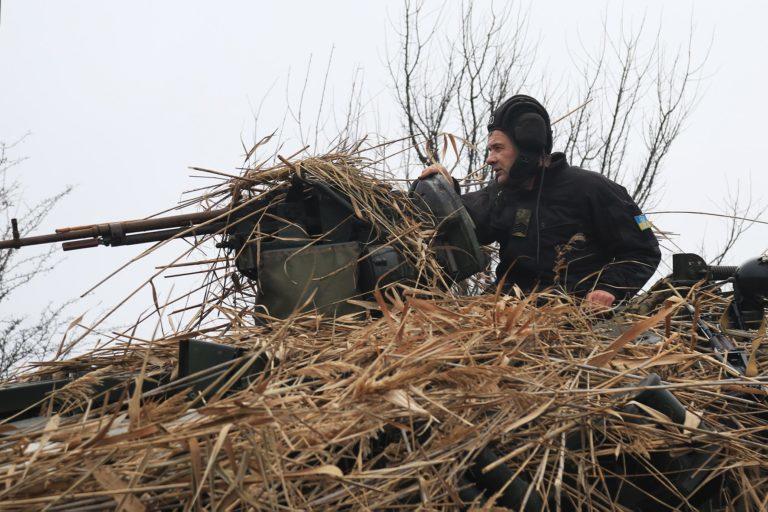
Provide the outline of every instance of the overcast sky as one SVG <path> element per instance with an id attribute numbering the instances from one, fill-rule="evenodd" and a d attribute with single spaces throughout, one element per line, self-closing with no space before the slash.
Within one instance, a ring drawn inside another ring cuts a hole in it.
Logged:
<path id="1" fill-rule="evenodd" d="M 285 82 L 290 68 L 293 77 L 303 74 L 311 55 L 315 68 L 323 66 L 333 48 L 331 96 L 342 102 L 356 68 L 363 68 L 367 108 L 386 120 L 392 118 L 392 95 L 384 63 L 387 46 L 394 42 L 388 19 L 398 19 L 402 2 L 318 1 L 265 2 L 137 1 L 132 2 L 3 0 L 0 21 L 0 140 L 12 141 L 30 131 L 16 155 L 28 157 L 16 170 L 30 204 L 73 184 L 75 188 L 43 225 L 44 232 L 63 226 L 141 217 L 174 205 L 184 191 L 203 184 L 189 177 L 188 165 L 232 171 L 243 162 L 241 140 L 253 140 L 253 114 L 265 97 L 260 114 L 261 135 L 279 126 L 285 112 Z M 538 56 L 557 77 L 574 64 L 568 54 L 579 41 L 595 44 L 605 18 L 637 24 L 643 20 L 672 48 L 686 38 L 692 16 L 696 27 L 695 52 L 702 56 L 712 43 L 701 100 L 664 166 L 664 191 L 657 209 L 692 209 L 721 212 L 728 186 L 750 187 L 755 201 L 767 201 L 768 172 L 760 158 L 765 146 L 764 124 L 768 117 L 765 21 L 768 17 L 768 1 L 644 2 L 540 1 L 529 5 L 531 37 L 539 40 Z M 51 274 L 28 285 L 11 308 L 29 312 L 44 301 L 60 302 L 77 296 L 139 251 L 138 247 L 100 248 L 68 254 Z M 138 265 L 72 308 L 72 314 L 97 311 L 115 303 L 175 251 L 171 250 Z M 681 216 L 657 216 L 652 219 L 660 228 L 682 234 L 675 240 L 682 249 L 697 252 L 704 238 L 723 239 L 724 222 Z M 734 250 L 730 260 L 733 265 L 768 248 L 768 226 L 756 226 Z M 383 125 L 392 139 L 402 135 L 396 122 Z M 149 293 L 142 293 L 137 302 L 148 304 Z M 309 87 L 320 88 L 319 74 Z"/>

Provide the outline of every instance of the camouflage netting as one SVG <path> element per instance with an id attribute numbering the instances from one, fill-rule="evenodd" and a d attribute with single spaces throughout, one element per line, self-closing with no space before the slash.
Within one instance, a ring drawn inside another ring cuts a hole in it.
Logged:
<path id="1" fill-rule="evenodd" d="M 192 319 L 172 332 L 141 340 L 129 331 L 89 354 L 39 365 L 31 379 L 90 370 L 38 406 L 44 418 L 0 427 L 0 509 L 6 510 L 325 510 L 444 509 L 503 506 L 533 510 L 643 510 L 684 509 L 765 510 L 768 498 L 765 394 L 754 379 L 738 376 L 709 353 L 697 349 L 695 330 L 680 312 L 685 298 L 668 291 L 644 315 L 627 311 L 608 322 L 553 290 L 535 294 L 462 296 L 441 287 L 432 269 L 418 288 L 394 285 L 358 303 L 365 311 L 332 320 L 309 312 L 267 322 L 252 306 L 253 291 L 245 284 L 232 285 L 232 264 L 222 253 L 204 276 L 207 294 Z M 247 197 L 277 190 L 297 169 L 345 186 L 363 217 L 391 205 L 394 195 L 369 175 L 358 171 L 365 161 L 334 155 L 250 172 L 204 197 L 212 206 L 236 189 Z M 231 370 L 210 381 L 207 375 L 178 380 L 178 340 L 195 338 L 245 349 L 242 356 L 229 363 Z M 425 227 L 415 217 L 391 227 L 396 239 L 423 268 L 431 264 Z M 648 400 L 648 375 L 654 373 L 680 404 Z M 100 403 L 94 389 L 114 375 L 126 378 L 109 392 L 115 401 Z M 703 310 L 721 311 L 724 300 L 713 294 L 702 294 L 696 304 Z M 155 315 L 172 314 L 173 306 L 156 305 Z"/>

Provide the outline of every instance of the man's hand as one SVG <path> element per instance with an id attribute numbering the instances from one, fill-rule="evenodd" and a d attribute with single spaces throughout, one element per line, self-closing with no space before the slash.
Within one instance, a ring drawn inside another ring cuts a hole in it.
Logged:
<path id="1" fill-rule="evenodd" d="M 595 290 L 586 295 L 585 300 L 585 306 L 589 308 L 600 309 L 606 309 L 611 308 L 616 299 L 615 295 L 603 290 Z"/>
<path id="2" fill-rule="evenodd" d="M 433 164 L 423 170 L 418 179 L 423 179 L 428 177 L 439 173 L 442 176 L 452 185 L 453 183 L 453 179 L 448 171 L 445 167 L 440 164 Z"/>

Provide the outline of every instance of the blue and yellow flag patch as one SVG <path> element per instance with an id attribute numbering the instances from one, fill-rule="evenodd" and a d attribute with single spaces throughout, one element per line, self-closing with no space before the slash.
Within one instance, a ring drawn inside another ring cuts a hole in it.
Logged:
<path id="1" fill-rule="evenodd" d="M 640 215 L 634 216 L 634 218 L 636 222 L 640 229 L 641 230 L 651 229 L 651 224 L 643 213 Z"/>

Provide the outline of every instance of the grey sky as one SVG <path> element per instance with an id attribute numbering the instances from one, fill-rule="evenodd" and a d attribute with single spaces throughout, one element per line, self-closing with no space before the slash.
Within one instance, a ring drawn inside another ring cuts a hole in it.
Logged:
<path id="1" fill-rule="evenodd" d="M 31 132 L 17 154 L 30 158 L 17 169 L 30 203 L 72 184 L 77 187 L 46 222 L 44 232 L 62 226 L 140 217 L 174 205 L 183 191 L 203 184 L 187 177 L 189 164 L 230 171 L 242 162 L 241 138 L 253 139 L 253 110 L 270 90 L 260 116 L 261 135 L 280 125 L 284 113 L 286 72 L 302 76 L 311 53 L 315 69 L 322 68 L 334 47 L 331 88 L 340 103 L 356 66 L 364 68 L 367 106 L 390 120 L 393 107 L 384 61 L 388 17 L 398 17 L 401 2 L 260 2 L 142 1 L 122 2 L 4 0 L 0 28 L 0 140 L 10 141 Z M 661 41 L 675 48 L 687 34 L 692 13 L 697 28 L 696 51 L 704 53 L 714 32 L 704 95 L 665 165 L 665 185 L 659 208 L 719 211 L 728 185 L 750 185 L 755 201 L 767 201 L 768 175 L 759 156 L 764 148 L 764 121 L 768 116 L 765 94 L 766 2 L 634 2 L 606 4 L 602 2 L 542 1 L 530 6 L 530 31 L 541 40 L 537 54 L 556 77 L 573 66 L 566 50 L 581 41 L 595 45 L 605 16 L 636 24 L 644 17 L 651 28 L 661 25 Z M 21 293 L 12 307 L 25 312 L 43 301 L 62 301 L 76 296 L 141 250 L 136 247 L 111 249 L 101 248 L 71 253 L 48 277 L 35 281 Z M 114 304 L 176 250 L 171 249 L 125 273 L 74 307 L 73 314 Z M 675 240 L 684 250 L 697 251 L 705 234 L 720 240 L 725 223 L 682 216 L 659 216 L 651 219 L 663 229 L 683 234 Z M 768 248 L 768 226 L 756 226 L 730 256 L 734 264 Z M 383 126 L 393 138 L 400 136 L 399 126 L 392 122 Z M 150 296 L 144 292 L 138 301 L 147 304 Z"/>

